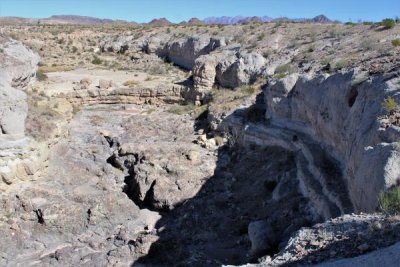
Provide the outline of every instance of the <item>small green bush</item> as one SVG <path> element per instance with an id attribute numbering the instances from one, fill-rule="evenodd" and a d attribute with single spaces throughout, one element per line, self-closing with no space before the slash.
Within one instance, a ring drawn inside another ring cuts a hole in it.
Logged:
<path id="1" fill-rule="evenodd" d="M 380 209 L 384 212 L 391 214 L 395 214 L 400 213 L 400 187 L 397 186 L 379 194 L 379 199 Z"/>
<path id="2" fill-rule="evenodd" d="M 79 49 L 75 46 L 73 46 L 72 49 L 72 53 L 76 53 L 78 50 Z"/>
<path id="3" fill-rule="evenodd" d="M 379 24 L 382 26 L 386 29 L 390 29 L 395 27 L 396 22 L 392 19 L 389 18 L 382 20 L 383 21 Z"/>
<path id="4" fill-rule="evenodd" d="M 102 60 L 96 56 L 94 56 L 92 62 L 91 60 L 92 64 L 98 65 L 102 64 Z"/>
<path id="5" fill-rule="evenodd" d="M 391 97 L 389 96 L 382 104 L 383 108 L 387 111 L 389 112 L 393 112 L 397 110 L 398 109 L 398 105 L 395 100 Z"/>
<path id="6" fill-rule="evenodd" d="M 240 87 L 241 92 L 242 92 L 246 95 L 250 95 L 254 94 L 255 90 L 256 91 L 254 86 L 246 85 Z"/>
<path id="7" fill-rule="evenodd" d="M 339 70 L 349 67 L 349 65 L 352 63 L 347 59 L 339 59 L 339 60 L 335 62 L 334 67 L 334 69 Z"/>
<path id="8" fill-rule="evenodd" d="M 294 67 L 290 64 L 288 64 L 290 63 L 279 66 L 275 69 L 275 77 L 278 78 L 282 78 L 286 76 L 287 75 L 294 73 L 295 71 Z"/>
<path id="9" fill-rule="evenodd" d="M 400 46 L 400 39 L 395 39 L 393 40 L 392 41 L 392 45 L 396 47 L 399 46 Z"/>
<path id="10" fill-rule="evenodd" d="M 38 80 L 39 81 L 44 81 L 48 79 L 48 77 L 43 71 L 39 69 L 36 73 L 36 77 Z"/>

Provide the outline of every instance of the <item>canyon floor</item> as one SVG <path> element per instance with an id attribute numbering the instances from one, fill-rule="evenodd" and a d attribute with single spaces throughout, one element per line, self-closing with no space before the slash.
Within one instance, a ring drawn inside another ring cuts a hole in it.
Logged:
<path id="1" fill-rule="evenodd" d="M 0 41 L 0 58 L 4 63 L 0 69 L 0 88 L 4 94 L 4 108 L 0 108 L 0 178 L 0 229 L 2 233 L 0 259 L 0 266 L 303 266 L 318 264 L 328 266 L 393 266 L 399 259 L 399 216 L 379 210 L 378 196 L 382 192 L 398 186 L 400 174 L 400 111 L 398 107 L 387 110 L 382 104 L 388 99 L 400 100 L 400 48 L 391 43 L 400 36 L 400 28 L 386 29 L 364 25 L 337 25 L 290 23 L 266 23 L 233 26 L 101 27 L 90 26 L 24 25 L 4 27 Z"/>

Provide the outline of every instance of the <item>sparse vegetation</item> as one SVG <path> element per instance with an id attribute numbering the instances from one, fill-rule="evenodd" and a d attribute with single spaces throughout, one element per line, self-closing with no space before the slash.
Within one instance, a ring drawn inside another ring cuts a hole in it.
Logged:
<path id="1" fill-rule="evenodd" d="M 400 212 L 400 187 L 396 186 L 386 191 L 380 193 L 379 196 L 379 200 L 380 208 L 383 212 L 391 214 L 399 214 Z"/>
<path id="2" fill-rule="evenodd" d="M 335 62 L 334 67 L 334 69 L 339 70 L 349 67 L 350 63 L 351 63 L 348 59 L 344 58 L 343 59 L 339 59 L 339 60 Z"/>
<path id="3" fill-rule="evenodd" d="M 39 68 L 37 72 L 36 73 L 36 77 L 38 81 L 44 81 L 48 79 L 48 77 L 43 70 Z"/>
<path id="4" fill-rule="evenodd" d="M 58 72 L 69 71 L 74 69 L 74 67 L 70 66 L 58 66 L 55 64 L 51 65 L 53 66 L 41 66 L 38 71 L 43 72 L 41 73 Z"/>
<path id="5" fill-rule="evenodd" d="M 389 29 L 394 28 L 396 24 L 395 20 L 388 18 L 383 20 L 382 20 L 380 24 L 383 28 L 384 26 L 384 29 Z"/>
<path id="6" fill-rule="evenodd" d="M 96 65 L 100 65 L 104 62 L 102 60 L 95 55 L 93 57 L 93 61 L 92 59 L 91 63 Z"/>
<path id="7" fill-rule="evenodd" d="M 128 88 L 133 88 L 137 86 L 139 84 L 138 82 L 133 80 L 128 80 L 130 81 L 126 81 L 122 84 L 125 86 L 130 87 Z"/>
<path id="8" fill-rule="evenodd" d="M 274 77 L 277 78 L 284 78 L 286 76 L 291 74 L 295 72 L 295 68 L 289 63 L 286 64 L 278 66 L 275 70 L 275 74 Z"/>
<path id="9" fill-rule="evenodd" d="M 189 104 L 185 105 L 174 105 L 170 107 L 167 111 L 170 113 L 178 115 L 182 115 L 188 113 L 193 110 L 194 110 L 195 106 L 192 104 Z"/>
<path id="10" fill-rule="evenodd" d="M 392 40 L 392 45 L 396 47 L 400 46 L 400 39 L 396 39 Z"/>
<path id="11" fill-rule="evenodd" d="M 242 86 L 238 89 L 246 95 L 251 95 L 255 93 L 255 91 L 256 91 L 254 86 L 249 85 L 246 85 Z"/>
<path id="12" fill-rule="evenodd" d="M 394 98 L 389 96 L 382 104 L 382 105 L 385 110 L 389 112 L 393 112 L 397 110 L 398 109 L 398 105 L 394 99 Z"/>

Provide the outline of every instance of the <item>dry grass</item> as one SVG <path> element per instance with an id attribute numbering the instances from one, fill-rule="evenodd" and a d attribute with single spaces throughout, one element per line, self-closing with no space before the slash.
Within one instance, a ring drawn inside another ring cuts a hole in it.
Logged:
<path id="1" fill-rule="evenodd" d="M 38 72 L 40 71 L 41 73 L 58 72 L 63 72 L 70 71 L 76 68 L 72 67 L 73 66 L 63 66 L 59 65 L 61 66 L 43 66 L 39 67 Z"/>
<path id="2" fill-rule="evenodd" d="M 128 87 L 131 88 L 135 88 L 139 83 L 138 81 L 130 80 L 126 81 L 123 83 L 123 85 Z"/>

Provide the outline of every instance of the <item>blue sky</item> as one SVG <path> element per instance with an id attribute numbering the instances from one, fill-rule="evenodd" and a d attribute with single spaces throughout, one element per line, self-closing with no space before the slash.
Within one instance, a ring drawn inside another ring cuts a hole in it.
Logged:
<path id="1" fill-rule="evenodd" d="M 377 21 L 387 17 L 400 16 L 400 0 L 0 0 L 0 16 L 15 16 L 40 18 L 63 14 L 84 15 L 104 18 L 121 19 L 140 22 L 147 22 L 154 18 L 166 17 L 173 22 L 178 22 L 194 17 L 203 18 L 211 16 L 234 16 L 238 15 L 249 16 L 265 16 L 278 17 L 285 16 L 293 18 L 309 18 L 320 14 L 324 14 L 333 19 L 344 21 L 372 20 Z"/>

